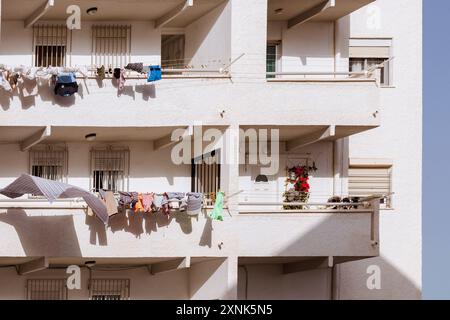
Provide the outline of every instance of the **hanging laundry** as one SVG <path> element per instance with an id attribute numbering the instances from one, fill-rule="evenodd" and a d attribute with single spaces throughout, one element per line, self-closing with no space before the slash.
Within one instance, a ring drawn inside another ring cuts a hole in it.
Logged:
<path id="1" fill-rule="evenodd" d="M 123 69 L 121 69 L 119 75 L 118 87 L 119 91 L 122 91 L 124 89 L 126 80 L 125 79 L 125 70 Z"/>
<path id="2" fill-rule="evenodd" d="M 97 76 L 99 80 L 103 81 L 106 77 L 105 70 L 105 66 L 103 65 L 99 68 L 97 68 Z"/>
<path id="3" fill-rule="evenodd" d="M 225 193 L 221 191 L 219 191 L 216 196 L 215 205 L 213 210 L 209 215 L 210 218 L 214 220 L 216 220 L 223 221 L 223 213 L 222 215 L 223 209 L 224 199 Z"/>
<path id="4" fill-rule="evenodd" d="M 99 189 L 99 193 L 107 209 L 108 216 L 112 216 L 118 213 L 118 205 L 117 201 L 114 196 L 114 194 L 112 191 L 100 190 Z"/>
<path id="5" fill-rule="evenodd" d="M 134 207 L 134 212 L 136 213 L 140 212 L 144 212 L 143 196 L 140 194 L 139 193 L 137 201 Z"/>
<path id="6" fill-rule="evenodd" d="M 76 81 L 76 77 L 74 73 L 62 73 L 57 75 L 56 79 L 56 83 L 54 91 L 56 95 L 57 95 L 65 97 L 71 96 L 77 92 L 78 92 L 78 85 Z"/>
<path id="7" fill-rule="evenodd" d="M 144 69 L 143 63 L 129 63 L 125 68 L 125 69 L 135 71 L 139 73 L 143 73 L 143 69 Z"/>
<path id="8" fill-rule="evenodd" d="M 114 68 L 114 70 L 113 74 L 114 78 L 118 80 L 120 79 L 121 69 L 119 68 Z"/>
<path id="9" fill-rule="evenodd" d="M 125 208 L 129 208 L 134 209 L 134 207 L 135 205 L 138 200 L 138 193 L 136 192 L 125 192 L 119 191 L 119 205 Z"/>
<path id="10" fill-rule="evenodd" d="M 160 211 L 161 210 L 164 199 L 165 198 L 164 195 L 160 194 L 156 194 L 154 195 L 153 206 L 153 211 L 156 212 Z"/>
<path id="11" fill-rule="evenodd" d="M 162 79 L 162 73 L 161 66 L 157 65 L 153 66 L 150 66 L 149 70 L 148 75 L 147 81 L 150 82 L 158 81 Z"/>
<path id="12" fill-rule="evenodd" d="M 204 197 L 202 193 L 187 193 L 187 214 L 191 216 L 195 216 L 199 214 L 201 211 L 203 203 L 203 199 Z"/>
<path id="13" fill-rule="evenodd" d="M 15 72 L 9 75 L 9 79 L 8 79 L 11 86 L 14 91 L 16 88 L 20 77 L 19 73 Z"/>
<path id="14" fill-rule="evenodd" d="M 36 96 L 38 93 L 38 88 L 36 79 L 30 80 L 27 76 L 27 78 L 22 77 L 22 80 L 19 85 L 19 90 L 21 95 L 25 98 L 31 97 L 32 96 Z"/>
<path id="15" fill-rule="evenodd" d="M 181 192 L 168 192 L 166 193 L 172 209 L 179 209 L 180 211 L 184 211 L 186 207 L 186 204 L 185 193 Z"/>
<path id="16" fill-rule="evenodd" d="M 10 92 L 12 91 L 11 85 L 9 83 L 6 79 L 6 76 L 4 72 L 0 71 L 0 87 L 4 89 L 5 91 Z"/>
<path id="17" fill-rule="evenodd" d="M 166 192 L 163 195 L 163 199 L 161 203 L 161 210 L 164 214 L 168 216 L 170 213 L 169 199 Z"/>
<path id="18" fill-rule="evenodd" d="M 104 203 L 93 194 L 78 187 L 56 181 L 41 178 L 33 176 L 27 174 L 23 174 L 17 179 L 5 188 L 0 190 L 0 193 L 12 199 L 18 198 L 26 194 L 29 194 L 37 196 L 43 196 L 51 203 L 57 199 L 64 199 L 80 197 L 84 199 L 88 206 L 94 211 L 98 218 L 102 220 L 106 225 L 109 217 Z"/>
<path id="19" fill-rule="evenodd" d="M 152 211 L 152 207 L 154 200 L 154 194 L 152 193 L 146 193 L 148 194 L 143 194 L 142 197 L 143 197 L 142 202 L 144 207 L 144 211 L 147 213 L 149 213 Z"/>

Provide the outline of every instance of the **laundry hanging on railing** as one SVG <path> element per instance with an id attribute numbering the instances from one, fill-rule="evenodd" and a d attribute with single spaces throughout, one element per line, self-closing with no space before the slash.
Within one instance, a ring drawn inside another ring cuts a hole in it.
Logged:
<path id="1" fill-rule="evenodd" d="M 162 71 L 160 66 L 150 66 L 149 70 L 148 75 L 147 81 L 150 82 L 158 81 L 162 79 Z"/>
<path id="2" fill-rule="evenodd" d="M 201 193 L 196 193 L 190 192 L 186 193 L 182 192 L 148 193 L 128 192 L 119 191 L 119 204 L 122 208 L 129 209 L 137 213 L 152 213 L 161 212 L 168 216 L 172 210 L 177 210 L 180 212 L 184 212 L 191 216 L 195 216 L 201 213 L 204 202 L 204 195 Z"/>
<path id="3" fill-rule="evenodd" d="M 225 193 L 223 191 L 219 191 L 216 196 L 216 198 L 215 205 L 213 210 L 209 215 L 210 218 L 214 220 L 224 221 L 223 220 L 223 209 Z"/>
<path id="4" fill-rule="evenodd" d="M 23 174 L 17 179 L 5 188 L 0 190 L 0 193 L 12 199 L 18 198 L 26 194 L 29 194 L 37 196 L 44 196 L 51 203 L 57 199 L 61 199 L 76 198 L 80 197 L 84 199 L 87 204 L 94 212 L 98 218 L 106 224 L 108 221 L 108 215 L 106 206 L 102 201 L 93 194 L 78 187 L 56 181 L 49 180 L 33 176 L 27 174 Z"/>
<path id="5" fill-rule="evenodd" d="M 61 73 L 56 76 L 56 82 L 54 90 L 55 94 L 64 97 L 68 97 L 74 95 L 77 91 L 78 93 L 78 84 L 76 81 L 76 77 L 74 73 Z"/>

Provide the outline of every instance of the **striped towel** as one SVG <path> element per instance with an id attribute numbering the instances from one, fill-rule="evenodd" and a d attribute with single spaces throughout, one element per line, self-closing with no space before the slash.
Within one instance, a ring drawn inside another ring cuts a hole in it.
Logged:
<path id="1" fill-rule="evenodd" d="M 22 196 L 25 194 L 30 194 L 39 196 L 43 196 L 48 199 L 51 203 L 58 198 L 63 199 L 80 197 L 84 199 L 88 206 L 92 209 L 99 219 L 103 221 L 106 225 L 108 221 L 108 217 L 107 209 L 103 202 L 94 195 L 78 187 L 55 181 L 45 179 L 25 174 L 22 175 L 12 183 L 3 189 L 0 190 L 0 193 L 10 198 L 17 198 Z"/>

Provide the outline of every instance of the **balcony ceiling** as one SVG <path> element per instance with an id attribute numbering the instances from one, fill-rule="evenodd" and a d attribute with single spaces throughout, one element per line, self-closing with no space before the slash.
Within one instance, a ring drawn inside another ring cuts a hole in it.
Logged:
<path id="1" fill-rule="evenodd" d="M 110 258 L 88 257 L 78 257 L 76 258 L 60 257 L 58 258 L 48 258 L 50 266 L 55 266 L 84 265 L 88 261 L 96 261 L 96 266 L 140 266 L 149 265 L 157 263 L 169 261 L 180 258 L 185 258 L 183 257 L 170 257 L 156 258 L 152 257 L 140 258 Z M 5 257 L 0 259 L 0 266 L 19 265 L 36 259 L 39 257 L 25 257 L 11 258 Z M 191 257 L 191 264 L 195 264 L 203 262 L 215 260 L 215 258 Z"/>
<path id="2" fill-rule="evenodd" d="M 81 7 L 82 14 L 82 21 L 153 21 L 163 16 L 179 5 L 185 2 L 185 0 L 83 0 L 55 0 L 55 6 L 50 9 L 40 20 L 64 20 L 69 16 L 66 12 L 67 6 L 76 4 Z M 2 20 L 25 20 L 48 0 L 3 0 L 2 7 Z M 164 27 L 185 27 L 218 6 L 226 0 L 194 0 L 194 6 L 186 10 Z M 98 13 L 92 16 L 86 13 L 87 9 L 93 7 L 98 7 Z"/>
<path id="3" fill-rule="evenodd" d="M 103 127 L 62 127 L 52 126 L 51 135 L 45 142 L 70 142 L 85 141 L 84 137 L 88 134 L 93 133 L 97 134 L 97 142 L 133 141 L 150 141 L 158 139 L 170 134 L 179 127 L 161 127 L 143 128 L 135 127 L 131 128 L 121 127 L 117 128 Z M 44 127 L 0 127 L 0 143 L 16 143 L 24 140 L 35 133 L 40 131 Z"/>
<path id="4" fill-rule="evenodd" d="M 269 0 L 268 11 L 268 20 L 275 21 L 283 21 L 291 19 L 298 15 L 304 13 L 323 2 L 325 0 L 300 0 L 296 1 L 290 0 Z M 345 16 L 368 4 L 376 0 L 336 0 L 336 6 L 328 9 L 319 14 L 309 21 L 333 21 Z M 274 10 L 283 9 L 282 14 L 276 14 Z"/>
<path id="5" fill-rule="evenodd" d="M 278 129 L 279 131 L 280 141 L 285 142 L 292 140 L 297 138 L 306 137 L 319 131 L 327 129 L 327 126 L 310 126 L 304 125 L 306 126 L 241 126 L 242 130 L 254 129 L 258 130 L 263 129 Z M 375 127 L 362 126 L 336 126 L 336 132 L 335 136 L 329 139 L 331 141 L 350 136 L 366 131 L 373 129 Z M 268 134 L 269 141 L 270 139 L 270 131 Z"/>
<path id="6" fill-rule="evenodd" d="M 86 134 L 96 133 L 97 135 L 95 142 L 109 142 L 144 141 L 154 141 L 171 135 L 174 130 L 186 128 L 187 126 L 148 127 L 90 127 L 58 126 L 51 126 L 51 136 L 46 139 L 45 142 L 84 142 Z M 20 127 L 16 126 L 2 126 L 0 129 L 0 144 L 11 143 L 19 143 L 36 133 L 42 131 L 44 127 L 34 126 L 24 126 Z M 207 126 L 203 126 L 204 131 L 212 127 Z M 224 128 L 216 127 L 219 130 Z"/>

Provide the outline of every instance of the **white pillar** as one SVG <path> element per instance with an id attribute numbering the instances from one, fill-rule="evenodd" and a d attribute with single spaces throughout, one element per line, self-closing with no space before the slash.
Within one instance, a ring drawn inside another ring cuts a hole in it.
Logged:
<path id="1" fill-rule="evenodd" d="M 231 59 L 232 61 L 243 54 L 246 54 L 234 63 L 231 68 L 233 81 L 251 82 L 265 81 L 266 77 L 266 57 L 267 35 L 267 0 L 230 0 L 232 13 L 231 17 Z"/>
<path id="2" fill-rule="evenodd" d="M 237 257 L 229 257 L 227 258 L 221 258 L 213 259 L 193 264 L 189 270 L 189 295 L 192 300 L 213 300 L 217 299 L 224 300 L 237 300 Z"/>
<path id="3" fill-rule="evenodd" d="M 349 138 L 344 138 L 338 140 L 334 142 L 334 165 L 334 184 L 333 188 L 334 192 L 334 196 L 348 196 L 348 179 L 349 157 Z"/>

